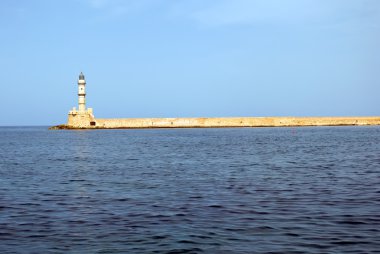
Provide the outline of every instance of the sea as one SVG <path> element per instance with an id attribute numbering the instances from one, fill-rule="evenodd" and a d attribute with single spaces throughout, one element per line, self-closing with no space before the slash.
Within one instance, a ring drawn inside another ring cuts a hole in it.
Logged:
<path id="1" fill-rule="evenodd" d="M 49 131 L 47 127 L 0 127 L 0 253 L 254 253 L 380 253 L 380 126 L 357 127 L 239 128 L 201 129 L 69 130 Z"/>

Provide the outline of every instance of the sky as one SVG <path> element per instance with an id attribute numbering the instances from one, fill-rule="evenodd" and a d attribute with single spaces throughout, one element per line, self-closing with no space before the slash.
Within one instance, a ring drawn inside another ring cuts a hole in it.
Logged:
<path id="1" fill-rule="evenodd" d="M 85 74 L 87 85 L 87 106 L 92 107 L 96 118 L 179 117 L 298 116 L 380 116 L 380 0 L 60 0 L 1 0 L 0 8 L 0 126 L 33 125 L 52 125 L 66 123 L 68 111 L 77 104 L 77 81 L 80 71 Z"/>

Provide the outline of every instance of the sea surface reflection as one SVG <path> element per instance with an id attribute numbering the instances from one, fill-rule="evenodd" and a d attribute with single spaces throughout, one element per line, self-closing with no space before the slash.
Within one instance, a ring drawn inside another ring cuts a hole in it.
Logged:
<path id="1" fill-rule="evenodd" d="M 380 247 L 380 127 L 257 128 L 215 129 L 104 130 L 82 131 L 48 131 L 46 127 L 0 127 L 0 253 L 376 253 Z"/>

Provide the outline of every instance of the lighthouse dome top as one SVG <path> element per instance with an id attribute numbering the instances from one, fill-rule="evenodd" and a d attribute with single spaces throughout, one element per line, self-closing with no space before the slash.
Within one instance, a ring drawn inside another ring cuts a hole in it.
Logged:
<path id="1" fill-rule="evenodd" d="M 85 80 L 84 74 L 81 72 L 79 76 L 79 80 Z"/>

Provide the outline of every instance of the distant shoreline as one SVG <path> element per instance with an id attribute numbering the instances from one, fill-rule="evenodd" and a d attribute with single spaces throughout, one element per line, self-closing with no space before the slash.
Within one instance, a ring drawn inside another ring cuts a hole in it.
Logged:
<path id="1" fill-rule="evenodd" d="M 200 118 L 136 118 L 114 119 L 98 119 L 92 118 L 89 123 L 83 124 L 80 123 L 66 124 L 50 127 L 51 130 L 69 129 L 141 129 L 164 128 L 231 128 L 254 127 L 291 127 L 324 126 L 361 126 L 380 125 L 380 117 L 376 116 L 377 117 L 244 117 Z"/>

